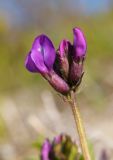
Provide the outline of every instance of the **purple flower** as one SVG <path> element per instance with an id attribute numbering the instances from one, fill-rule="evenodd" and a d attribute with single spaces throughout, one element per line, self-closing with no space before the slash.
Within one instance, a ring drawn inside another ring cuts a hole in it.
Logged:
<path id="1" fill-rule="evenodd" d="M 40 73 L 50 84 L 56 91 L 64 95 L 68 95 L 72 89 L 74 92 L 82 80 L 83 72 L 83 63 L 85 58 L 86 52 L 87 47 L 85 38 L 82 31 L 78 28 L 74 28 L 73 31 L 74 36 L 74 40 L 73 45 L 69 42 L 69 40 L 64 39 L 60 42 L 58 50 L 56 51 L 51 41 L 47 36 L 42 34 L 43 35 L 38 36 L 34 41 L 31 49 L 26 58 L 25 63 L 26 68 L 31 72 L 38 73 Z"/>
<path id="2" fill-rule="evenodd" d="M 85 57 L 86 53 L 87 47 L 86 41 L 83 33 L 79 28 L 75 28 L 73 29 L 74 39 L 73 45 L 74 49 L 74 59 L 75 61 L 80 60 L 81 60 Z"/>
<path id="3" fill-rule="evenodd" d="M 71 137 L 65 134 L 61 134 L 59 135 L 52 140 L 53 141 L 46 140 L 43 145 L 41 151 L 41 160 L 62 160 L 66 159 L 64 160 L 70 159 L 70 157 L 74 157 L 72 159 L 76 160 L 80 160 L 81 158 L 81 156 L 79 152 L 78 153 L 78 148 L 75 142 L 72 141 Z"/>
<path id="4" fill-rule="evenodd" d="M 25 63 L 26 68 L 31 72 L 36 72 L 41 73 L 44 78 L 50 83 L 55 90 L 63 94 L 67 94 L 69 91 L 69 87 L 67 83 L 60 77 L 57 75 L 53 69 L 53 65 L 55 60 L 56 55 L 55 51 L 56 52 L 54 47 L 51 41 L 48 37 L 44 35 L 40 35 L 35 39 L 30 52 L 29 53 L 26 58 Z"/>
<path id="5" fill-rule="evenodd" d="M 55 59 L 55 49 L 50 39 L 45 35 L 41 35 L 39 36 L 35 39 L 30 52 L 27 57 L 25 63 L 26 68 L 31 72 L 38 72 L 42 74 L 48 73 L 53 67 L 53 66 Z"/>
<path id="6" fill-rule="evenodd" d="M 51 150 L 52 145 L 51 144 L 48 139 L 46 140 L 45 141 L 42 147 L 41 154 L 41 160 L 51 160 L 49 158 L 49 154 Z"/>

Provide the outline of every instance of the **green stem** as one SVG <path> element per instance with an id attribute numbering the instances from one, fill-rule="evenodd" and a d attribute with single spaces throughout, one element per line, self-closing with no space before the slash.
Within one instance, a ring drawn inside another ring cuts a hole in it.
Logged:
<path id="1" fill-rule="evenodd" d="M 85 131 L 83 126 L 80 114 L 78 107 L 77 107 L 75 102 L 74 93 L 72 93 L 69 101 L 70 105 L 72 109 L 73 114 L 77 129 L 79 136 L 81 147 L 84 159 L 85 160 L 91 160 L 88 147 L 86 137 Z"/>

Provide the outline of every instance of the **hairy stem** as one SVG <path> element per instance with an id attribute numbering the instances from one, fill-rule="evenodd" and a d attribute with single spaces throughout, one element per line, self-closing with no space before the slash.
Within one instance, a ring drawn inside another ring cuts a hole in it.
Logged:
<path id="1" fill-rule="evenodd" d="M 91 160 L 88 147 L 86 137 L 85 131 L 83 126 L 79 110 L 77 106 L 76 105 L 75 98 L 74 97 L 74 93 L 72 93 L 69 101 L 73 114 L 77 129 L 79 136 L 81 147 L 84 159 L 85 160 Z"/>

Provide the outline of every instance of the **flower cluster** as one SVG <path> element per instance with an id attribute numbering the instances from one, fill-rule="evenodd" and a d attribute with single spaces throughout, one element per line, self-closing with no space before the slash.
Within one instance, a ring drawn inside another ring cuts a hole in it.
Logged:
<path id="1" fill-rule="evenodd" d="M 42 147 L 41 152 L 41 160 L 83 160 L 82 156 L 78 151 L 77 145 L 73 142 L 72 142 L 71 138 L 67 135 L 62 134 L 58 136 L 54 138 L 54 139 L 51 143 L 50 140 L 46 139 Z"/>
<path id="2" fill-rule="evenodd" d="M 74 37 L 73 44 L 71 44 L 69 40 L 66 39 L 62 40 L 57 50 L 55 50 L 54 46 L 51 40 L 45 35 L 39 35 L 34 41 L 31 49 L 29 53 L 26 58 L 25 65 L 27 69 L 31 72 L 40 73 L 51 85 L 55 90 L 64 95 L 67 95 L 72 89 L 74 92 L 80 83 L 83 75 L 83 63 L 85 58 L 86 52 L 87 47 L 85 38 L 82 31 L 78 28 L 73 28 L 73 33 Z"/>

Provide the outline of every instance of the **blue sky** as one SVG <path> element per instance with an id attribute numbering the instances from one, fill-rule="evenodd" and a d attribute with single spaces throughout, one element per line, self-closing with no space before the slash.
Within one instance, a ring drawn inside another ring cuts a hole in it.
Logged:
<path id="1" fill-rule="evenodd" d="M 102 12 L 100 11 L 105 10 L 109 9 L 110 5 L 109 4 L 110 0 L 80 0 L 80 4 L 84 6 L 86 11 L 89 13 Z"/>
<path id="2" fill-rule="evenodd" d="M 15 0 L 8 0 L 10 1 L 6 0 L 0 0 L 0 14 L 5 14 L 6 17 L 9 17 L 12 22 L 10 23 L 14 22 L 12 23 L 17 23 L 21 22 L 22 13 L 20 8 L 18 6 Z"/>
<path id="3" fill-rule="evenodd" d="M 108 10 L 110 6 L 109 3 L 112 0 L 62 0 L 62 1 L 60 0 L 45 0 L 48 1 L 48 4 L 52 6 L 53 8 L 59 6 L 61 2 L 62 4 L 67 4 L 68 8 L 71 10 L 75 10 L 80 7 L 82 7 L 84 12 L 84 13 L 89 14 L 91 14 L 103 11 L 104 10 Z M 2 13 L 6 13 L 12 21 L 12 22 L 17 23 L 23 22 L 23 18 L 25 14 L 24 13 L 24 8 L 21 8 L 19 4 L 19 3 L 19 0 L 17 0 L 18 4 L 17 2 L 16 4 L 16 0 L 0 0 L 0 14 Z M 28 3 L 33 1 L 37 1 L 39 2 L 41 1 L 43 3 L 46 1 L 44 0 L 24 0 L 23 1 L 24 2 Z M 20 0 L 21 2 L 22 0 Z"/>
<path id="4" fill-rule="evenodd" d="M 66 4 L 69 4 L 69 6 L 76 9 L 77 6 L 75 5 L 78 4 L 84 6 L 85 10 L 87 10 L 87 12 L 95 12 L 105 9 L 109 7 L 109 4 L 110 0 L 78 0 L 80 1 L 76 0 L 71 0 L 66 2 L 68 3 Z M 12 9 L 15 13 L 19 8 L 19 7 L 16 2 L 15 0 L 0 0 L 0 9 L 7 9 L 11 11 Z M 61 0 L 63 1 L 57 0 L 48 0 L 48 3 L 56 4 L 56 5 L 61 2 L 63 2 L 65 5 L 66 0 Z M 30 0 L 29 0 L 25 1 L 29 3 Z M 43 0 L 42 0 L 43 2 L 45 1 Z M 39 1 L 41 0 L 37 0 L 38 1 Z M 31 0 L 32 2 L 33 0 Z M 35 1 L 36 1 L 36 0 L 34 0 Z"/>

